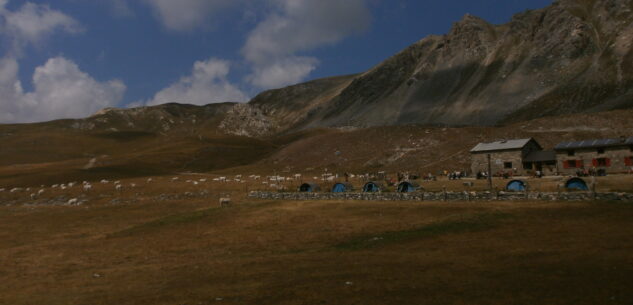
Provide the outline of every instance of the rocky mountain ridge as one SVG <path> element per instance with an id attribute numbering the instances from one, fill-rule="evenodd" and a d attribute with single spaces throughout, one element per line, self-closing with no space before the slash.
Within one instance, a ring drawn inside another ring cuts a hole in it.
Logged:
<path id="1" fill-rule="evenodd" d="M 57 121 L 68 128 L 89 131 L 113 131 L 138 130 L 168 134 L 191 133 L 202 129 L 216 133 L 252 137 L 263 137 L 320 127 L 363 127 L 419 124 L 424 125 L 479 126 L 506 124 L 542 117 L 578 113 L 588 113 L 633 107 L 633 0 L 560 0 L 545 8 L 517 13 L 507 24 L 494 25 L 472 15 L 465 15 L 446 35 L 426 37 L 364 73 L 320 79 L 283 88 L 262 92 L 246 104 L 225 103 L 200 106 L 172 104 L 130 109 L 106 109 L 86 119 Z"/>

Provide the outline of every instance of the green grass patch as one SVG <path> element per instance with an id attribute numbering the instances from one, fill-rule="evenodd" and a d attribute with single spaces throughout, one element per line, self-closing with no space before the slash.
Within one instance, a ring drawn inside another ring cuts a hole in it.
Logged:
<path id="1" fill-rule="evenodd" d="M 212 208 L 208 209 L 177 214 L 168 216 L 155 220 L 141 224 L 116 232 L 109 234 L 108 238 L 126 237 L 141 233 L 175 225 L 191 223 L 204 219 L 216 214 L 223 209 L 220 208 Z"/>
<path id="2" fill-rule="evenodd" d="M 489 214 L 481 214 L 454 220 L 448 220 L 412 229 L 399 231 L 392 231 L 360 236 L 338 244 L 334 247 L 340 250 L 359 250 L 372 248 L 392 244 L 447 234 L 475 232 L 487 230 L 496 227 L 502 220 L 510 217 L 510 215 L 502 213 L 493 213 Z"/>

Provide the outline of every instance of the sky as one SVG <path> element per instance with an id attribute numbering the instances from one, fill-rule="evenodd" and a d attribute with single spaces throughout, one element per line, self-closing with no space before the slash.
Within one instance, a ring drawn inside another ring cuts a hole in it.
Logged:
<path id="1" fill-rule="evenodd" d="M 228 101 L 246 102 L 260 92 L 318 78 L 364 72 L 429 34 L 444 34 L 467 13 L 480 17 L 494 24 L 506 23 L 516 13 L 549 5 L 553 0 L 125 0 L 0 0 L 0 123 L 22 123 L 86 117 L 106 107 L 129 107 L 148 106 L 171 102 L 201 105 Z"/>

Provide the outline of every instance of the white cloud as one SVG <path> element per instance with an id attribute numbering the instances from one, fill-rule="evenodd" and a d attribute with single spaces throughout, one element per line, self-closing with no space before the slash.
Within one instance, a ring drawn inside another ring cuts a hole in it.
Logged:
<path id="1" fill-rule="evenodd" d="M 103 108 L 115 106 L 120 102 L 127 87 L 120 80 L 113 80 L 105 82 L 99 82 L 80 70 L 76 64 L 69 60 L 62 57 L 48 59 L 45 65 L 36 68 L 33 78 L 34 91 L 24 93 L 21 84 L 17 77 L 19 67 L 16 59 L 8 58 L 0 59 L 0 112 L 0 122 L 4 123 L 27 122 L 33 122 L 64 118 L 78 118 L 87 116 Z"/>
<path id="2" fill-rule="evenodd" d="M 6 8 L 7 0 L 0 0 L 0 32 L 11 40 L 14 53 L 19 54 L 24 46 L 28 44 L 32 44 L 37 45 L 47 38 L 56 31 L 61 31 L 69 33 L 77 33 L 83 31 L 81 25 L 73 18 L 59 11 L 51 9 L 48 5 L 42 4 L 42 5 L 29 2 L 22 5 L 21 8 L 15 11 L 11 11 Z"/>
<path id="3" fill-rule="evenodd" d="M 155 105 L 174 102 L 187 104 L 204 105 L 211 103 L 215 103 L 231 101 L 236 102 L 242 102 L 248 100 L 248 96 L 228 81 L 227 77 L 230 70 L 230 63 L 224 60 L 212 58 L 205 61 L 198 61 L 194 63 L 192 74 L 182 78 L 177 82 L 162 90 L 155 94 L 154 98 L 143 104 L 150 105 Z"/>
<path id="4" fill-rule="evenodd" d="M 225 9 L 230 6 L 240 2 L 240 0 L 145 0 L 153 9 L 155 14 L 165 27 L 171 30 L 181 31 L 188 30 L 204 25 L 209 21 L 209 17 L 221 10 Z"/>
<path id="5" fill-rule="evenodd" d="M 316 58 L 294 55 L 298 52 L 307 51 L 322 46 L 334 44 L 349 36 L 363 31 L 369 26 L 371 18 L 370 12 L 364 0 L 321 0 L 317 1 L 309 0 L 273 0 L 277 9 L 260 23 L 256 27 L 249 35 L 242 52 L 244 56 L 253 66 L 253 74 L 246 78 L 254 85 L 265 89 L 284 86 L 298 82 L 306 78 L 311 71 L 315 69 L 318 62 Z"/>

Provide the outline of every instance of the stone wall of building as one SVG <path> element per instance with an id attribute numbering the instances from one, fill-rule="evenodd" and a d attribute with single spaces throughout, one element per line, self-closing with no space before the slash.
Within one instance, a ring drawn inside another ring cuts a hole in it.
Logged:
<path id="1" fill-rule="evenodd" d="M 610 162 L 609 166 L 595 166 L 595 170 L 603 169 L 608 173 L 623 173 L 631 171 L 631 166 L 627 166 L 625 163 L 625 158 L 629 157 L 633 157 L 633 149 L 624 145 L 623 147 L 608 147 L 604 148 L 604 153 L 599 153 L 597 148 L 575 149 L 573 150 L 573 156 L 569 156 L 569 150 L 561 150 L 556 152 L 557 156 L 558 168 L 561 174 L 572 175 L 578 171 L 583 169 L 594 169 L 593 159 L 608 158 Z M 582 167 L 573 167 L 565 168 L 564 163 L 570 160 L 582 161 Z"/>
<path id="2" fill-rule="evenodd" d="M 507 172 L 512 171 L 516 175 L 525 175 L 522 164 L 522 152 L 519 150 L 514 150 L 512 151 L 508 151 L 476 153 L 471 154 L 472 161 L 471 166 L 472 173 L 473 175 L 479 172 L 488 172 L 488 162 L 487 155 L 491 154 L 491 171 L 493 175 L 500 172 Z M 507 162 L 512 162 L 512 167 L 509 169 L 503 165 Z"/>
<path id="3" fill-rule="evenodd" d="M 266 192 L 254 191 L 249 193 L 249 197 L 253 198 L 271 200 L 298 200 L 302 201 L 327 200 L 349 200 L 372 201 L 485 201 L 489 201 L 493 200 L 504 201 L 531 200 L 556 201 L 578 201 L 601 200 L 633 201 L 633 193 L 603 193 L 581 192 L 499 192 L 495 193 L 487 192 L 430 192 L 408 193 L 310 193 L 288 192 Z"/>

